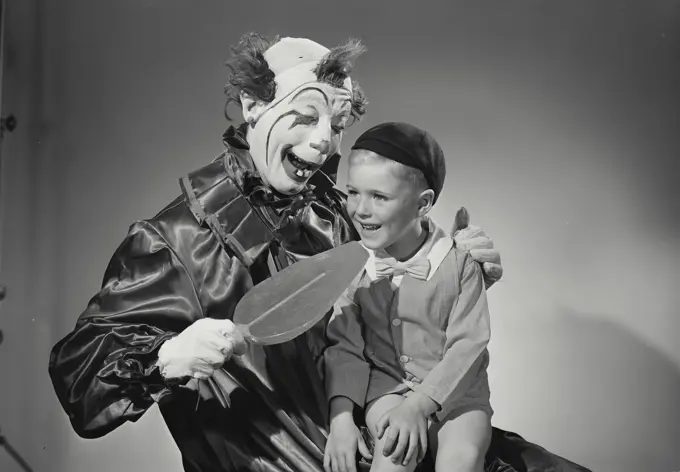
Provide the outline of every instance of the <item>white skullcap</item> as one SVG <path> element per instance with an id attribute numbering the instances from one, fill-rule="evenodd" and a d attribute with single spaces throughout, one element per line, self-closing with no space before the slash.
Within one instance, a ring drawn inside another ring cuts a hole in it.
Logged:
<path id="1" fill-rule="evenodd" d="M 274 101 L 269 106 L 273 106 L 281 100 L 303 86 L 318 82 L 315 70 L 321 61 L 331 50 L 311 40 L 303 38 L 287 38 L 282 39 L 265 51 L 263 55 L 270 69 L 275 75 L 275 80 L 277 87 Z M 352 94 L 351 80 L 347 76 L 342 87 Z"/>

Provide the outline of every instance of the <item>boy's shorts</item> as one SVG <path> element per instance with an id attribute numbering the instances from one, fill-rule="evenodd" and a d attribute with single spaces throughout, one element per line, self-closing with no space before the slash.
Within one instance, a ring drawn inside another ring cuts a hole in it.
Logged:
<path id="1" fill-rule="evenodd" d="M 441 405 L 449 412 L 444 416 L 438 415 L 435 412 L 437 422 L 443 422 L 449 419 L 454 418 L 467 411 L 478 410 L 485 412 L 490 418 L 495 414 L 490 402 L 490 390 L 487 372 L 483 370 L 472 385 L 464 395 L 450 404 Z M 366 408 L 372 402 L 385 395 L 392 394 L 396 394 L 408 397 L 414 392 L 417 387 L 417 383 L 411 381 L 409 386 L 404 383 L 396 383 L 394 378 L 387 374 L 374 370 L 371 374 L 372 385 L 369 386 L 369 396 L 367 396 Z M 375 388 L 379 386 L 385 388 Z"/>

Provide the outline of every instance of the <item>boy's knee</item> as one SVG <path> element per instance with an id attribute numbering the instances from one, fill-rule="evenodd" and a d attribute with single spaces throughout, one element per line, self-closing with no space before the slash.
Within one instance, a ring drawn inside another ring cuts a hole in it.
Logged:
<path id="1" fill-rule="evenodd" d="M 477 445 L 470 443 L 460 442 L 460 443 L 439 449 L 437 453 L 436 464 L 435 468 L 437 472 L 482 472 L 484 463 L 485 451 Z"/>

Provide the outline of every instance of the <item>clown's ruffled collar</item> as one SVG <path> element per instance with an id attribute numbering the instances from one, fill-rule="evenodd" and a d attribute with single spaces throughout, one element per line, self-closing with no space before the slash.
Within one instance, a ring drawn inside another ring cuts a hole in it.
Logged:
<path id="1" fill-rule="evenodd" d="M 253 163 L 245 136 L 247 124 L 237 128 L 232 126 L 222 135 L 226 150 L 210 164 L 191 173 L 179 180 L 187 203 L 199 224 L 208 226 L 213 232 L 246 266 L 250 265 L 272 241 L 277 240 L 287 246 L 298 247 L 292 236 L 304 232 L 308 236 L 311 231 L 320 244 L 329 248 L 337 243 L 338 209 L 339 201 L 330 196 L 335 181 L 320 169 L 314 176 L 314 185 L 310 185 L 301 193 L 291 196 L 279 194 L 263 182 Z M 330 166 L 332 171 L 337 168 L 338 156 L 333 156 Z M 335 222 L 328 221 L 329 225 L 320 220 L 327 220 L 330 216 Z M 331 207 L 336 207 L 336 211 L 329 211 Z M 310 240 L 301 246 L 309 245 Z"/>

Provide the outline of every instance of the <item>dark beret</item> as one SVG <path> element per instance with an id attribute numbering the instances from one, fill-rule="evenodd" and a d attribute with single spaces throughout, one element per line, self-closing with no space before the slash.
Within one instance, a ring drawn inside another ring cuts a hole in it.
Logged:
<path id="1" fill-rule="evenodd" d="M 434 138 L 427 132 L 411 124 L 399 122 L 390 122 L 377 125 L 363 133 L 352 147 L 353 151 L 361 149 L 371 151 L 384 157 L 410 167 L 418 169 L 422 172 L 429 186 L 435 193 L 435 202 L 442 190 L 446 173 L 445 159 L 442 149 Z"/>

